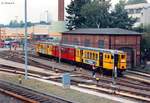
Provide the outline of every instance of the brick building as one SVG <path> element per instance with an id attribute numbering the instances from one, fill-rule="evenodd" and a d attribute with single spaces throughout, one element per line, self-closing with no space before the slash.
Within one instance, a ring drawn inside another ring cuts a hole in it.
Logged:
<path id="1" fill-rule="evenodd" d="M 141 55 L 140 48 L 141 34 L 137 32 L 127 30 L 118 28 L 104 28 L 100 29 L 78 29 L 70 31 L 64 32 L 62 34 L 62 43 L 64 43 L 78 45 L 86 46 L 91 47 L 96 47 L 108 49 L 115 49 L 122 50 L 126 52 L 127 52 L 128 58 L 127 56 L 128 67 L 130 68 L 134 66 L 136 66 L 140 64 L 140 53 Z"/>

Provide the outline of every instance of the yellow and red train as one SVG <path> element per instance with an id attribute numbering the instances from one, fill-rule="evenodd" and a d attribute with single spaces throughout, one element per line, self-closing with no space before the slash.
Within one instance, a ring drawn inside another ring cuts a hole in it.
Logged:
<path id="1" fill-rule="evenodd" d="M 36 53 L 41 54 L 48 55 L 56 58 L 60 57 L 61 59 L 70 61 L 76 63 L 76 64 L 85 65 L 88 67 L 89 67 L 94 64 L 97 68 L 102 68 L 100 69 L 111 71 L 113 70 L 115 66 L 117 67 L 117 71 L 120 73 L 126 70 L 126 63 L 127 65 L 126 58 L 127 56 L 125 52 L 117 50 L 103 49 L 90 47 L 78 46 L 77 45 L 61 44 L 59 45 L 58 43 L 46 42 L 38 42 L 36 45 Z"/>

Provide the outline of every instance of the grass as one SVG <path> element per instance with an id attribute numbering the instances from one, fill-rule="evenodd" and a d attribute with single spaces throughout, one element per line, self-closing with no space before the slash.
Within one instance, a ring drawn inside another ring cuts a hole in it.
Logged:
<path id="1" fill-rule="evenodd" d="M 82 93 L 78 91 L 69 89 L 65 89 L 62 87 L 61 87 L 51 84 L 39 81 L 34 79 L 30 79 L 26 80 L 22 79 L 22 85 L 28 87 L 32 88 L 45 93 L 59 96 L 66 99 L 80 103 L 118 103 L 115 101 L 107 99 L 92 95 L 84 93 Z M 16 84 L 20 83 L 18 81 L 18 77 L 20 76 L 16 75 L 18 76 L 14 75 L 10 75 L 1 73 L 0 75 L 0 79 L 1 79 L 12 82 Z M 23 79 L 23 76 L 22 77 Z"/>

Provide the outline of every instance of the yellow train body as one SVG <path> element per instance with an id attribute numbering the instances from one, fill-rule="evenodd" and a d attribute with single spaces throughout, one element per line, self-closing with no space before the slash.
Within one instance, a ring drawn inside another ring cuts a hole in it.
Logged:
<path id="1" fill-rule="evenodd" d="M 110 53 L 103 53 L 103 68 L 106 68 L 110 70 L 113 69 L 114 64 L 113 57 Z"/>
<path id="2" fill-rule="evenodd" d="M 112 52 L 105 51 L 101 51 L 84 48 L 85 49 L 81 48 L 83 49 L 79 48 L 76 48 L 76 62 L 80 62 L 86 64 L 92 65 L 93 64 L 97 67 L 98 67 L 108 70 L 113 70 L 115 66 L 120 70 L 123 71 L 126 69 L 127 62 L 126 61 L 127 57 L 126 59 L 126 53 L 122 52 L 121 51 L 117 52 L 117 62 L 116 66 L 115 63 L 114 56 Z"/>

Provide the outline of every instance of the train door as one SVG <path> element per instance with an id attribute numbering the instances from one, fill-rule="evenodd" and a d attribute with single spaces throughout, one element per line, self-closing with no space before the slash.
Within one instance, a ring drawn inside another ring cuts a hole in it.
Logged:
<path id="1" fill-rule="evenodd" d="M 99 63 L 100 67 L 103 67 L 103 53 L 101 53 L 100 52 L 99 57 L 100 62 Z"/>
<path id="2" fill-rule="evenodd" d="M 116 66 L 118 66 L 119 56 L 118 54 L 114 54 L 114 66 L 118 67 Z"/>
<path id="3" fill-rule="evenodd" d="M 83 50 L 80 49 L 80 58 L 82 59 L 80 59 L 83 64 Z"/>

